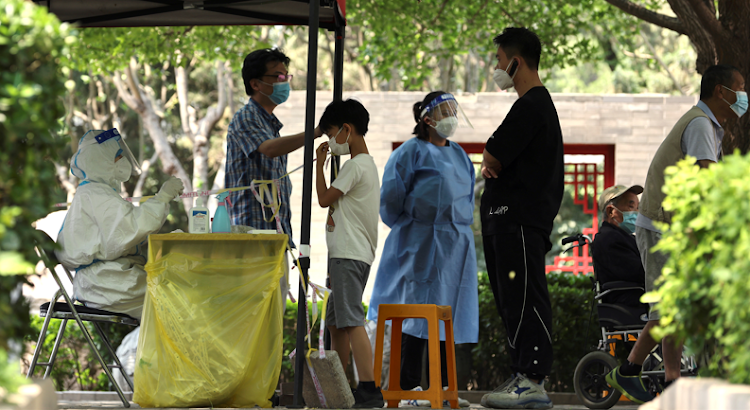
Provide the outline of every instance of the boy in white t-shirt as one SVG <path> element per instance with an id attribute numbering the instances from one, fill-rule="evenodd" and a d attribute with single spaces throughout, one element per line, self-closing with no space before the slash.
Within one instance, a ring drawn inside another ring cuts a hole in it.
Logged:
<path id="1" fill-rule="evenodd" d="M 373 357 L 369 340 L 364 327 L 365 314 L 362 305 L 362 296 L 375 255 L 380 198 L 380 188 L 377 168 L 364 140 L 369 121 L 369 115 L 363 104 L 350 99 L 345 101 L 335 101 L 329 104 L 320 120 L 319 127 L 330 139 L 328 143 L 322 143 L 317 150 L 316 190 L 320 207 L 329 207 L 326 226 L 329 257 L 329 273 L 332 291 L 326 313 L 326 320 L 331 336 L 332 348 L 337 351 L 343 366 L 347 367 L 350 350 L 356 363 L 360 383 L 354 392 L 355 402 L 354 408 L 381 408 L 384 404 L 380 388 L 375 386 L 373 370 Z M 324 165 L 329 148 L 333 155 L 351 155 L 351 159 L 345 162 L 329 188 L 325 182 Z"/>

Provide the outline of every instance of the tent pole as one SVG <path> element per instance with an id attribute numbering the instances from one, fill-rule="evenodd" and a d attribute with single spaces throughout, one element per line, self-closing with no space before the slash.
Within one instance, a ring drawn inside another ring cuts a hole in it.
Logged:
<path id="1" fill-rule="evenodd" d="M 309 279 L 310 255 L 310 235 L 313 171 L 314 132 L 315 126 L 316 88 L 318 49 L 319 9 L 319 0 L 309 0 L 309 35 L 307 81 L 307 93 L 305 130 L 303 192 L 299 265 L 301 278 L 299 287 L 297 325 L 296 356 L 294 378 L 294 406 L 303 406 L 303 400 L 302 396 L 304 375 L 304 363 L 306 352 L 304 339 L 306 332 L 306 315 L 305 311 L 307 284 Z"/>
<path id="2" fill-rule="evenodd" d="M 335 46 L 333 68 L 334 81 L 333 82 L 333 96 L 334 100 L 341 100 L 343 93 L 343 76 L 344 54 L 345 26 L 337 27 L 334 32 L 335 38 Z"/>
<path id="3" fill-rule="evenodd" d="M 343 74 L 344 52 L 345 30 L 345 26 L 338 27 L 334 30 L 335 42 L 335 47 L 333 67 L 333 75 L 334 79 L 333 86 L 333 100 L 341 100 L 343 93 Z M 335 176 L 340 167 L 340 157 L 335 155 L 332 159 L 332 163 L 330 177 L 331 182 L 335 180 Z M 324 334 L 325 340 L 325 349 L 329 351 L 331 347 L 330 332 L 326 329 Z M 326 278 L 326 287 L 330 288 L 330 279 Z"/>

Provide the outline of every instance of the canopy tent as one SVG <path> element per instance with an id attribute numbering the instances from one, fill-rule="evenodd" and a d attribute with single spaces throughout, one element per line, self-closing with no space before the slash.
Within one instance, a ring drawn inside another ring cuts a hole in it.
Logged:
<path id="1" fill-rule="evenodd" d="M 304 279 L 300 281 L 299 295 L 306 295 L 310 258 L 310 235 L 313 165 L 317 65 L 318 51 L 318 28 L 324 28 L 335 32 L 335 39 L 333 96 L 334 100 L 342 98 L 343 74 L 343 46 L 345 31 L 345 0 L 142 0 L 32 0 L 37 4 L 46 8 L 57 16 L 61 21 L 76 24 L 81 27 L 189 26 L 198 25 L 305 25 L 309 28 L 306 111 L 305 124 L 303 194 L 301 221 L 300 255 L 299 260 L 301 274 Z M 296 352 L 304 352 L 305 348 L 306 317 L 304 306 L 301 302 L 298 306 Z M 295 360 L 295 373 L 294 406 L 302 406 L 303 360 Z"/>
<path id="2" fill-rule="evenodd" d="M 304 0 L 135 0 L 33 0 L 38 4 L 46 7 L 62 21 L 76 24 L 81 27 L 120 27 L 165 26 L 224 25 L 311 25 L 313 18 L 309 2 Z M 319 0 L 318 17 L 318 26 L 332 31 L 345 25 L 345 0 Z"/>

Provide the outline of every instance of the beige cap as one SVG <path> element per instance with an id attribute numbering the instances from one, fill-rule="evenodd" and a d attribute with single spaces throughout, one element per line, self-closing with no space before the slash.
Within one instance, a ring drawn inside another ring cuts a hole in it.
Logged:
<path id="1" fill-rule="evenodd" d="M 634 185 L 629 188 L 623 185 L 616 185 L 608 188 L 604 190 L 599 199 L 598 203 L 599 211 L 603 210 L 607 203 L 617 198 L 626 192 L 631 192 L 637 195 L 641 194 L 644 190 L 643 186 L 638 185 Z"/>

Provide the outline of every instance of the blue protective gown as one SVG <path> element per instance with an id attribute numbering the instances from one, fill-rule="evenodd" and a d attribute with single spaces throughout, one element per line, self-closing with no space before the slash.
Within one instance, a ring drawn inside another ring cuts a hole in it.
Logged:
<path id="1" fill-rule="evenodd" d="M 455 343 L 476 343 L 478 339 L 478 284 L 474 238 L 471 226 L 473 220 L 475 175 L 473 166 L 464 150 L 455 142 L 441 148 L 427 141 L 413 138 L 396 149 L 389 159 L 384 171 L 381 189 L 380 217 L 392 229 L 386 240 L 376 278 L 368 312 L 368 320 L 377 320 L 378 305 L 383 304 L 426 304 L 451 305 L 453 313 Z M 404 320 L 402 332 L 424 339 L 429 338 L 426 320 Z M 440 339 L 445 340 L 444 328 L 441 321 Z"/>

